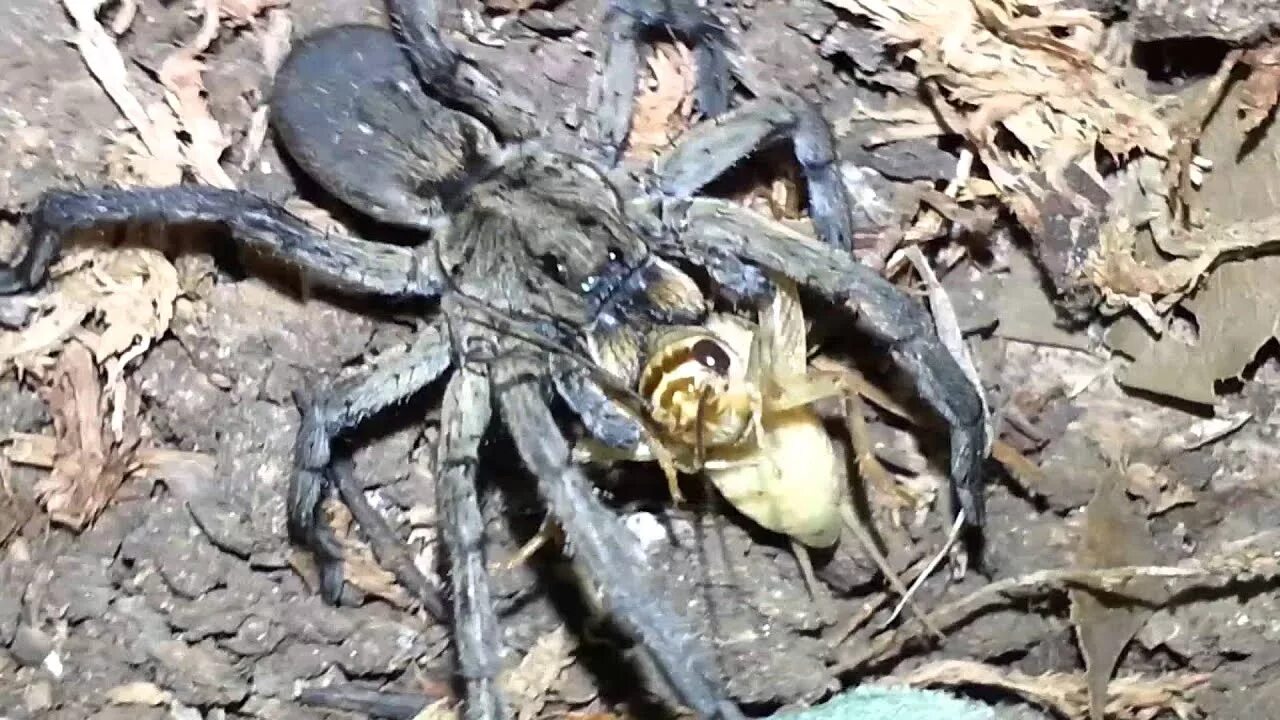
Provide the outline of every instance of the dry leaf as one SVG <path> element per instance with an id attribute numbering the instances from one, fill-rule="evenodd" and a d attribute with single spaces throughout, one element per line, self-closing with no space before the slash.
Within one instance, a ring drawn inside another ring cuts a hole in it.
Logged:
<path id="1" fill-rule="evenodd" d="M 1163 470 L 1141 463 L 1129 464 L 1125 471 L 1128 493 L 1143 498 L 1148 506 L 1147 517 L 1158 516 L 1175 507 L 1195 503 L 1195 495 L 1187 485 L 1172 478 Z"/>
<path id="2" fill-rule="evenodd" d="M 525 656 L 518 667 L 504 674 L 499 683 L 515 707 L 517 720 L 532 720 L 539 715 L 546 702 L 546 697 L 562 673 L 572 662 L 572 654 L 576 647 L 576 642 L 563 625 L 538 639 L 532 649 Z"/>
<path id="3" fill-rule="evenodd" d="M 271 76 L 275 75 L 290 50 L 292 37 L 292 22 L 287 12 L 276 11 L 268 14 L 266 28 L 260 31 L 261 54 L 264 71 Z M 240 146 L 241 161 L 240 166 L 241 171 L 248 171 L 259 159 L 262 147 L 268 134 L 269 116 L 268 98 L 264 96 L 254 110 Z"/>
<path id="4" fill-rule="evenodd" d="M 159 177 L 153 178 L 155 185 L 177 184 L 181 179 L 180 150 L 176 135 L 158 129 L 151 116 L 130 89 L 125 62 L 113 40 L 96 18 L 97 9 L 102 4 L 101 0 L 62 0 L 77 29 L 73 40 L 88 67 L 131 125 L 136 129 L 151 156 L 165 163 Z"/>
<path id="5" fill-rule="evenodd" d="M 36 495 L 54 520 L 78 531 L 90 523 L 108 504 L 133 468 L 133 454 L 140 442 L 136 418 L 137 403 L 136 394 L 128 394 L 121 428 L 113 432 L 109 421 L 114 408 L 103 390 L 89 350 L 82 344 L 74 342 L 67 345 L 59 358 L 50 382 L 41 392 L 52 413 L 57 446 L 50 475 L 36 483 Z"/>
<path id="6" fill-rule="evenodd" d="M 647 61 L 654 84 L 652 88 L 646 86 L 637 94 L 627 152 L 629 157 L 649 159 L 662 149 L 671 145 L 673 139 L 687 128 L 693 111 L 694 66 L 691 51 L 681 44 L 658 43 Z"/>
<path id="7" fill-rule="evenodd" d="M 941 660 L 914 670 L 904 677 L 894 677 L 890 679 L 918 687 L 948 686 L 955 687 L 975 686 L 1002 689 L 1049 708 L 1073 720 L 1088 717 L 1088 699 L 1085 679 L 1081 676 L 1055 673 L 1034 676 L 978 662 L 963 660 Z M 1133 676 L 1118 678 L 1111 683 L 1105 711 L 1110 720 L 1149 720 L 1165 710 L 1171 710 L 1181 719 L 1196 715 L 1196 708 L 1189 694 L 1208 682 L 1210 676 L 1206 674 L 1184 674 L 1148 678 Z"/>
<path id="8" fill-rule="evenodd" d="M 1245 129 L 1249 131 L 1255 130 L 1263 124 L 1280 101 L 1280 44 L 1252 49 L 1242 55 L 1241 62 L 1249 66 L 1251 71 L 1243 83 L 1242 94 L 1239 105 Z"/>
<path id="9" fill-rule="evenodd" d="M 173 52 L 160 65 L 158 77 L 167 91 L 166 100 L 189 138 L 183 148 L 184 159 L 203 183 L 222 188 L 234 188 L 234 184 L 218 162 L 230 143 L 211 114 L 205 96 L 202 74 L 205 66 L 196 56 L 205 51 L 217 36 L 220 0 L 203 0 L 203 22 L 197 35 L 190 45 Z"/>
<path id="10" fill-rule="evenodd" d="M 1150 339 L 1133 351 L 1134 362 L 1116 377 L 1125 386 L 1205 404 L 1212 405 L 1216 398 L 1216 381 L 1238 377 L 1255 357 L 1258 349 L 1280 331 L 1280 286 L 1274 281 L 1280 271 L 1280 256 L 1265 256 L 1222 264 L 1209 276 L 1196 294 L 1182 303 L 1195 317 L 1199 333 L 1194 345 L 1168 333 L 1158 339 Z"/>
<path id="11" fill-rule="evenodd" d="M 43 356 L 53 351 L 69 337 L 76 335 L 90 348 L 98 362 L 108 367 L 108 387 L 114 386 L 125 363 L 143 352 L 166 332 L 172 319 L 174 304 L 180 292 L 176 270 L 159 251 L 143 248 L 124 248 L 116 250 L 82 250 L 67 255 L 54 267 L 51 293 L 40 300 L 44 312 L 21 331 L 0 331 L 0 364 L 13 360 L 23 366 L 41 365 Z M 80 329 L 80 322 L 90 316 L 97 318 L 99 331 Z"/>
<path id="12" fill-rule="evenodd" d="M 1221 439 L 1241 428 L 1253 417 L 1251 412 L 1244 410 L 1219 417 L 1202 419 L 1193 422 L 1183 430 L 1169 434 L 1160 439 L 1159 448 L 1166 452 L 1188 451 L 1197 449 Z"/>
<path id="13" fill-rule="evenodd" d="M 1102 60 L 1102 24 L 1096 15 L 1081 9 L 1060 8 L 1054 0 L 1029 0 L 1015 4 L 993 0 L 827 0 L 828 3 L 870 20 L 878 28 L 887 46 L 898 48 L 924 83 L 937 89 L 935 108 L 946 126 L 938 131 L 963 134 L 971 140 L 987 166 L 1012 170 L 1034 167 L 1046 173 L 1053 188 L 1068 165 L 1090 158 L 1098 146 L 1119 157 L 1140 149 L 1163 158 L 1172 147 L 1172 136 L 1149 102 L 1123 89 L 1119 71 Z M 996 136 L 1001 130 L 1013 134 L 1032 156 L 1030 163 L 997 147 Z M 999 183 L 1002 176 L 1017 184 L 1018 172 L 995 173 L 991 177 Z"/>
<path id="14" fill-rule="evenodd" d="M 117 686 L 106 691 L 107 702 L 114 705 L 142 705 L 154 707 L 169 704 L 173 699 L 172 694 L 152 683 L 139 681 Z"/>
<path id="15" fill-rule="evenodd" d="M 1075 625 L 1086 667 L 1091 720 L 1103 720 L 1109 681 L 1123 650 L 1152 613 L 1151 609 L 1083 589 L 1074 589 L 1069 592 L 1072 619 Z M 1124 566 L 1155 565 L 1158 559 L 1153 540 L 1143 519 L 1134 514 L 1125 493 L 1121 478 L 1115 473 L 1106 473 L 1099 481 L 1094 497 L 1086 508 L 1084 527 L 1076 563 L 1082 570 Z M 1126 587 L 1127 594 L 1138 596 L 1156 606 L 1166 598 L 1168 592 L 1160 580 L 1153 578 L 1135 578 Z"/>

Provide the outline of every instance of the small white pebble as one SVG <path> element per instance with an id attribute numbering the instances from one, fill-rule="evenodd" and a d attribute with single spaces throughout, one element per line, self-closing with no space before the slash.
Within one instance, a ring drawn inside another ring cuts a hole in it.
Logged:
<path id="1" fill-rule="evenodd" d="M 644 551 L 648 552 L 651 546 L 667 539 L 667 531 L 653 514 L 645 512 L 639 512 L 626 516 L 623 521 L 626 527 L 639 541 Z"/>
<path id="2" fill-rule="evenodd" d="M 46 668 L 51 675 L 56 678 L 61 679 L 64 671 L 64 667 L 62 662 L 56 651 L 48 654 L 44 659 L 42 663 L 43 667 Z"/>

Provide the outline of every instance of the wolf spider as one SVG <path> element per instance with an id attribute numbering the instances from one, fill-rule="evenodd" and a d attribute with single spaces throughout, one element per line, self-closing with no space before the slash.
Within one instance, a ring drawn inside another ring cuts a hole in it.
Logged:
<path id="1" fill-rule="evenodd" d="M 482 551 L 483 524 L 475 481 L 479 447 L 496 411 L 576 560 L 607 612 L 645 648 L 680 700 L 702 717 L 741 718 L 705 645 L 668 605 L 635 540 L 597 496 L 583 469 L 571 461 L 570 444 L 552 407 L 562 401 L 590 435 L 611 446 L 630 447 L 641 441 L 645 427 L 626 399 L 642 364 L 644 338 L 662 326 L 699 323 L 710 303 L 682 266 L 701 266 L 719 297 L 735 303 L 764 303 L 771 295 L 767 272 L 781 273 L 826 302 L 848 309 L 850 323 L 883 348 L 910 377 L 921 397 L 950 425 L 952 493 L 974 526 L 982 525 L 983 416 L 977 392 L 937 338 L 924 307 L 853 259 L 851 214 L 829 128 L 818 109 L 786 91 L 755 98 L 729 111 L 736 48 L 712 16 L 690 0 L 612 0 L 604 20 L 606 50 L 593 104 L 598 129 L 594 160 L 553 151 L 538 141 L 532 106 L 443 41 L 430 0 L 386 0 L 393 30 L 354 25 L 325 29 L 300 42 L 277 73 L 271 118 L 284 148 L 302 171 L 332 196 L 386 226 L 417 234 L 417 245 L 401 246 L 318 232 L 276 204 L 250 194 L 195 185 L 158 188 L 49 191 L 23 219 L 24 254 L 0 268 L 0 296 L 28 291 L 42 283 L 67 234 L 120 223 L 219 223 L 239 246 L 296 266 L 310 281 L 335 291 L 383 299 L 435 301 L 409 354 L 335 386 L 304 407 L 287 503 L 289 536 L 314 551 L 322 569 L 321 593 L 333 603 L 342 590 L 341 552 L 319 508 L 336 489 L 349 504 L 361 502 L 336 441 L 372 415 L 415 394 L 454 368 L 445 388 L 436 464 L 440 526 L 451 574 L 454 635 L 469 720 L 504 718 L 509 712 L 498 688 L 500 638 Z M 656 162 L 642 197 L 626 199 L 604 173 L 616 164 L 626 136 L 647 34 L 670 32 L 694 45 L 698 80 L 695 100 L 705 119 Z M 789 139 L 808 183 L 809 210 L 821 242 L 797 242 L 745 208 L 696 194 L 738 161 L 765 145 Z M 379 519 L 352 508 L 362 525 Z"/>

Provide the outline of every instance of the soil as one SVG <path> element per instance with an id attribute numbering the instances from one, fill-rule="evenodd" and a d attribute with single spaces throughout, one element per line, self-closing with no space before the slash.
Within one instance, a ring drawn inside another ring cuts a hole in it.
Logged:
<path id="1" fill-rule="evenodd" d="M 342 683 L 442 697 L 452 692 L 453 657 L 448 630 L 423 613 L 349 588 L 340 607 L 325 606 L 285 535 L 283 501 L 299 418 L 293 395 L 354 372 L 412 339 L 412 323 L 355 305 L 303 298 L 287 283 L 267 282 L 203 254 L 182 259 L 185 273 L 212 277 L 182 303 L 167 335 L 129 369 L 151 445 L 212 454 L 217 473 L 200 483 L 130 479 L 91 528 L 77 534 L 51 523 L 35 500 L 34 485 L 47 471 L 15 465 L 7 470 L 0 519 L 0 651 L 0 719 L 349 718 L 355 714 L 304 707 L 295 699 L 300 688 Z M 1079 674 L 1084 667 L 1064 595 L 1008 604 L 952 629 L 940 648 L 920 648 L 855 672 L 841 672 L 839 662 L 871 642 L 885 611 L 844 639 L 846 621 L 889 596 L 876 570 L 847 537 L 833 558 L 819 558 L 822 581 L 812 598 L 787 543 L 731 513 L 672 507 L 630 484 L 662 482 L 647 476 L 612 481 L 609 498 L 640 536 L 670 598 L 717 650 L 733 693 L 753 714 L 818 702 L 839 688 L 957 657 L 1030 675 Z M 1044 470 L 1043 486 L 1028 487 L 992 467 L 986 547 L 963 575 L 941 570 L 925 582 L 915 602 L 935 608 L 996 580 L 1073 564 L 1084 508 L 1112 461 L 1081 429 L 1112 428 L 1142 451 L 1202 416 L 1120 390 L 1100 354 L 985 337 L 976 342 L 986 375 L 1049 442 L 1023 444 Z M 116 139 L 129 131 L 71 42 L 74 27 L 56 0 L 0 2 L 0 220 L 13 221 L 47 189 L 108 184 Z M 539 526 L 539 509 L 516 468 L 499 468 L 487 492 L 488 547 L 510 666 L 567 623 L 580 647 L 540 702 L 545 717 L 574 712 L 658 713 L 641 699 L 625 647 L 585 614 L 553 550 L 513 570 L 499 570 Z M 1264 579 L 1245 591 L 1223 591 L 1157 611 L 1121 660 L 1119 674 L 1210 673 L 1195 699 L 1210 718 L 1270 718 L 1280 692 L 1280 594 Z M 1221 399 L 1220 413 L 1247 409 L 1255 419 L 1233 434 L 1161 462 L 1163 476 L 1190 489 L 1194 500 L 1144 517 L 1161 562 L 1169 564 L 1271 529 L 1280 512 L 1274 415 L 1280 375 L 1264 356 L 1249 382 Z M 716 3 L 729 18 L 755 73 L 832 108 L 877 96 L 861 79 L 880 69 L 877 43 L 865 30 L 816 0 Z M 485 24 L 468 49 L 534 98 L 565 142 L 572 142 L 591 73 L 599 2 L 572 0 L 501 19 L 465 2 L 448 14 L 453 28 Z M 355 458 L 372 503 L 387 513 L 441 588 L 430 463 L 437 419 L 429 396 L 365 433 Z M 237 157 L 259 100 L 270 92 L 259 20 L 250 26 L 223 29 L 205 57 L 210 111 L 234 140 L 224 165 L 240 187 L 281 200 L 298 194 L 324 205 L 311 185 L 294 177 L 269 138 L 260 158 L 241 172 Z M 118 42 L 145 101 L 162 98 L 148 72 L 200 27 L 188 4 L 140 0 L 138 17 Z M 872 512 L 895 567 L 904 568 L 942 547 L 948 526 L 940 502 L 927 514 Z M 929 487 L 943 478 L 932 440 L 891 424 L 876 424 L 877 453 L 895 469 Z M 33 379 L 0 376 L 0 439 L 19 433 L 51 434 L 51 419 Z M 286 9 L 294 37 L 344 22 L 386 23 L 381 7 L 342 0 L 296 0 Z M 911 180 L 955 155 L 922 142 L 876 163 L 896 180 Z M 151 683 L 169 694 L 155 705 L 111 703 L 110 691 L 135 682 Z M 954 295 L 985 286 L 978 271 L 958 270 L 947 281 Z M 1019 703 L 1010 694 L 960 688 L 1011 708 Z M 964 306 L 965 320 L 993 314 L 990 302 Z M 871 50 L 857 58 L 831 48 L 856 46 L 860 37 Z M 1098 378 L 1077 395 L 1064 392 L 1094 374 Z M 485 447 L 501 456 L 503 438 Z"/>

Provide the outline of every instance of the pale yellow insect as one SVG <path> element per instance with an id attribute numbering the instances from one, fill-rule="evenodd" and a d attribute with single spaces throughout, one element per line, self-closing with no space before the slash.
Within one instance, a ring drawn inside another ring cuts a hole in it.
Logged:
<path id="1" fill-rule="evenodd" d="M 796 286 L 784 278 L 772 277 L 777 293 L 759 313 L 757 324 L 733 315 L 714 315 L 702 326 L 671 329 L 653 339 L 637 388 L 650 407 L 650 424 L 658 434 L 632 451 L 621 451 L 587 440 L 575 450 L 578 461 L 657 461 L 667 475 L 673 496 L 679 498 L 676 472 L 703 473 L 730 504 L 766 529 L 788 536 L 811 591 L 817 586 L 805 547 L 830 548 L 840 539 L 842 528 L 848 528 L 898 592 L 907 598 L 907 590 L 854 511 L 844 489 L 845 472 L 825 427 L 810 405 L 826 397 L 842 397 L 858 468 L 887 476 L 855 429 L 862 421 L 859 394 L 864 385 L 846 373 L 817 371 L 809 367 L 805 320 Z"/>
<path id="2" fill-rule="evenodd" d="M 831 547 L 840 537 L 844 471 L 824 426 L 808 406 L 817 399 L 842 394 L 843 386 L 831 376 L 807 370 L 806 326 L 796 287 L 784 278 L 774 278 L 778 291 L 770 304 L 760 310 L 758 324 L 732 315 L 714 315 L 702 326 L 673 329 L 653 339 L 638 385 L 639 394 L 647 400 L 656 437 L 629 452 L 620 452 L 589 441 L 578 447 L 578 459 L 598 461 L 659 461 L 676 493 L 676 472 L 703 473 L 738 510 L 762 526 L 814 548 Z"/>
<path id="3" fill-rule="evenodd" d="M 839 385 L 808 373 L 804 320 L 795 287 L 779 280 L 774 300 L 761 312 L 758 326 L 730 315 L 712 316 L 703 328 L 677 330 L 657 338 L 639 384 L 640 395 L 650 401 L 653 422 L 664 432 L 661 440 L 683 471 L 701 471 L 738 510 L 766 528 L 789 536 L 811 547 L 829 547 L 839 539 L 843 473 L 832 442 L 817 415 L 807 406 L 816 399 L 841 393 Z"/>

